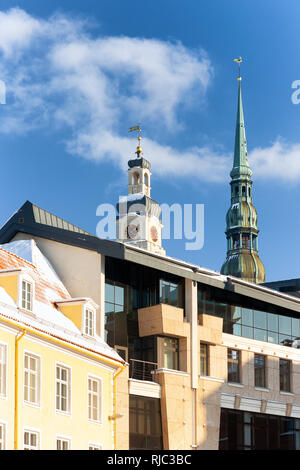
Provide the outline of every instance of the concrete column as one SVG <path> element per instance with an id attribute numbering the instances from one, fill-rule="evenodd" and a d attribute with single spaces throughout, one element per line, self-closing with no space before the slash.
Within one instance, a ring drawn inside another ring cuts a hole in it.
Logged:
<path id="1" fill-rule="evenodd" d="M 190 338 L 191 344 L 191 386 L 194 390 L 198 388 L 198 327 L 198 303 L 197 282 L 189 279 L 185 279 L 185 307 L 187 318 L 190 324 L 190 328 L 191 334 Z"/>

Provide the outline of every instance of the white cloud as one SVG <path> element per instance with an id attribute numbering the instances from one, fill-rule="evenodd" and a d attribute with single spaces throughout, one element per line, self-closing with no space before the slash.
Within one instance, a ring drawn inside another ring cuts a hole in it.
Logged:
<path id="1" fill-rule="evenodd" d="M 111 160 L 125 171 L 127 160 L 134 153 L 135 139 L 124 135 L 124 129 L 140 120 L 146 128 L 151 128 L 155 123 L 164 128 L 164 134 L 168 136 L 185 125 L 180 119 L 181 111 L 186 107 L 202 104 L 214 71 L 204 50 L 191 50 L 178 43 L 143 38 L 121 37 L 92 37 L 86 19 L 57 14 L 47 19 L 36 18 L 18 8 L 0 12 L 0 78 L 5 81 L 8 93 L 6 105 L 2 107 L 1 132 L 12 133 L 22 133 L 48 127 L 63 129 L 68 152 L 98 161 Z M 228 179 L 233 155 L 215 151 L 209 146 L 197 147 L 180 150 L 144 137 L 143 146 L 145 157 L 150 159 L 153 167 L 159 168 L 159 174 L 216 182 Z M 249 155 L 250 162 L 256 177 L 273 178 L 295 181 L 300 179 L 300 144 L 288 144 L 279 139 L 267 148 L 255 148 Z"/>
<path id="2" fill-rule="evenodd" d="M 283 140 L 282 138 L 278 137 L 275 142 L 268 147 L 264 148 L 256 148 L 250 152 L 249 157 L 250 163 L 255 173 L 255 177 L 266 179 L 275 179 L 285 181 L 295 182 L 300 180 L 300 143 L 290 143 Z"/>

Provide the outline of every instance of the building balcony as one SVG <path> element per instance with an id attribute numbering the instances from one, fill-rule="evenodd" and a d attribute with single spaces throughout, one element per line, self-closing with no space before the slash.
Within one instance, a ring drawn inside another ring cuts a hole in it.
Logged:
<path id="1" fill-rule="evenodd" d="M 139 335 L 142 337 L 156 335 L 183 337 L 189 336 L 190 326 L 184 319 L 184 309 L 165 304 L 159 304 L 154 306 L 138 309 Z"/>
<path id="2" fill-rule="evenodd" d="M 147 381 L 153 381 L 153 374 L 157 368 L 158 364 L 153 362 L 145 361 L 134 359 L 130 359 L 130 363 L 129 376 L 132 379 Z"/>

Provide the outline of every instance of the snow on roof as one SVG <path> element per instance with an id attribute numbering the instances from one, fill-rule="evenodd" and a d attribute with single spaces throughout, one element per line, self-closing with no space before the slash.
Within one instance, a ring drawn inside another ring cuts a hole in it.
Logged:
<path id="1" fill-rule="evenodd" d="M 27 261 L 32 264 L 42 273 L 50 280 L 50 279 L 60 285 L 64 288 L 63 284 L 50 263 L 37 246 L 35 240 L 32 239 L 28 240 L 16 240 L 0 246 L 0 247 L 13 254 Z"/>
<path id="2" fill-rule="evenodd" d="M 129 194 L 125 196 L 120 196 L 119 198 L 119 202 L 123 202 L 136 200 L 141 199 L 145 196 L 144 195 L 143 193 L 137 193 L 133 194 Z"/>
<path id="3" fill-rule="evenodd" d="M 0 287 L 0 316 L 6 316 L 25 325 L 44 332 L 53 336 L 59 337 L 63 340 L 104 355 L 123 363 L 125 361 L 114 350 L 97 335 L 93 338 L 85 338 L 75 324 L 69 319 L 56 307 L 54 303 L 57 299 L 64 300 L 72 299 L 69 293 L 47 259 L 38 248 L 34 240 L 18 240 L 0 246 L 0 270 L 23 268 L 27 268 L 35 281 L 34 317 L 28 315 L 19 309 L 12 298 L 7 293 L 3 287 Z"/>

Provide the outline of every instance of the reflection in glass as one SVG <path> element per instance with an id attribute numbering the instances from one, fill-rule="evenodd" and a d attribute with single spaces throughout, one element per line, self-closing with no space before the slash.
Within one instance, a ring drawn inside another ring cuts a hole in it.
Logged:
<path id="1" fill-rule="evenodd" d="M 243 326 L 242 324 L 242 336 L 248 338 L 253 338 L 253 328 L 247 326 Z"/>
<path id="2" fill-rule="evenodd" d="M 241 307 L 237 306 L 232 306 L 231 309 L 231 317 L 233 322 L 236 323 L 241 323 L 242 317 L 242 311 Z"/>
<path id="3" fill-rule="evenodd" d="M 266 329 L 267 327 L 267 317 L 265 312 L 255 310 L 254 313 L 254 326 L 255 328 Z"/>
<path id="4" fill-rule="evenodd" d="M 278 344 L 278 333 L 272 332 L 273 331 L 268 331 L 268 334 L 267 341 L 271 343 Z"/>
<path id="5" fill-rule="evenodd" d="M 292 336 L 297 337 L 299 337 L 300 335 L 299 323 L 299 319 L 293 318 L 292 319 Z"/>
<path id="6" fill-rule="evenodd" d="M 106 283 L 105 284 L 105 300 L 108 302 L 114 303 L 114 286 L 110 284 Z"/>
<path id="7" fill-rule="evenodd" d="M 270 330 L 274 332 L 277 332 L 278 330 L 278 315 L 270 313 L 269 312 L 267 316 L 268 324 L 268 330 Z"/>
<path id="8" fill-rule="evenodd" d="M 291 318 L 280 315 L 279 316 L 279 332 L 282 334 L 291 335 Z"/>
<path id="9" fill-rule="evenodd" d="M 248 326 L 253 326 L 253 311 L 249 309 L 243 308 L 242 309 L 242 324 Z"/>
<path id="10" fill-rule="evenodd" d="M 262 341 L 267 341 L 267 332 L 266 330 L 254 329 L 254 339 Z"/>

